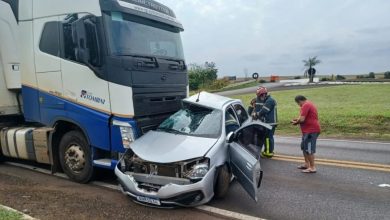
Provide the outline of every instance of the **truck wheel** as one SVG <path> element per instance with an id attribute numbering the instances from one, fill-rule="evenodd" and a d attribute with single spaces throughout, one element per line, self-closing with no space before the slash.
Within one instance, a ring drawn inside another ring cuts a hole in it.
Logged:
<path id="1" fill-rule="evenodd" d="M 84 136 L 81 132 L 77 131 L 70 131 L 63 136 L 60 142 L 59 146 L 60 162 L 64 172 L 66 173 L 69 178 L 76 182 L 82 183 L 86 183 L 92 179 L 93 175 L 93 171 L 91 150 Z"/>
<path id="2" fill-rule="evenodd" d="M 231 178 L 231 175 L 226 164 L 219 169 L 217 175 L 218 175 L 217 178 L 214 188 L 214 194 L 215 198 L 220 199 L 218 198 L 223 198 L 226 194 L 228 190 Z"/>
<path id="3" fill-rule="evenodd" d="M 4 162 L 5 160 L 5 159 L 1 151 L 1 148 L 0 151 L 0 163 Z"/>

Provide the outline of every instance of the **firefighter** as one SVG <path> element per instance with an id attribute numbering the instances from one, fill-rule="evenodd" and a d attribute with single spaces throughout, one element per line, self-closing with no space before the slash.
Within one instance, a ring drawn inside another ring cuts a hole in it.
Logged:
<path id="1" fill-rule="evenodd" d="M 261 156 L 268 158 L 272 158 L 274 154 L 274 135 L 277 124 L 277 104 L 275 100 L 268 93 L 267 88 L 263 87 L 259 87 L 256 92 L 257 97 L 253 107 L 248 109 L 254 120 L 259 120 L 268 124 L 272 126 L 272 129 L 267 131 L 264 146 L 265 146 Z"/>

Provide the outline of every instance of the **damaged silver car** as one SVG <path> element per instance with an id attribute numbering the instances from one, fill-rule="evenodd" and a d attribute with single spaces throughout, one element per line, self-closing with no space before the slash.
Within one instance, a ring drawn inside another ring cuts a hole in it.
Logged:
<path id="1" fill-rule="evenodd" d="M 260 151 L 259 147 L 263 144 L 267 130 L 272 128 L 268 125 L 260 122 L 252 122 L 240 100 L 235 100 L 213 94 L 203 92 L 183 100 L 182 108 L 163 122 L 157 129 L 148 133 L 131 143 L 129 148 L 120 160 L 115 170 L 117 176 L 124 193 L 131 197 L 135 202 L 150 206 L 167 207 L 179 206 L 190 207 L 207 203 L 214 197 L 221 198 L 226 194 L 233 175 L 251 197 L 257 201 L 257 192 L 262 179 L 262 173 L 259 160 Z"/>

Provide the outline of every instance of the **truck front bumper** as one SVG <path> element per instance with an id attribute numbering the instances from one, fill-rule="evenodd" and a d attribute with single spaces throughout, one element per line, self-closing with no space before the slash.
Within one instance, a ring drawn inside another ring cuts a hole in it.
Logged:
<path id="1" fill-rule="evenodd" d="M 211 168 L 203 179 L 195 183 L 188 182 L 187 179 L 172 178 L 172 182 L 167 182 L 166 178 L 157 176 L 149 175 L 141 177 L 139 175 L 128 172 L 124 173 L 116 166 L 115 173 L 119 180 L 123 193 L 131 197 L 136 202 L 144 205 L 165 208 L 169 208 L 178 206 L 191 207 L 204 204 L 210 201 L 214 195 L 214 178 L 216 171 L 215 167 Z M 154 184 L 161 180 L 162 186 L 157 191 L 147 190 L 140 187 L 140 180 Z M 159 204 L 146 202 L 146 198 L 150 201 L 155 201 Z"/>

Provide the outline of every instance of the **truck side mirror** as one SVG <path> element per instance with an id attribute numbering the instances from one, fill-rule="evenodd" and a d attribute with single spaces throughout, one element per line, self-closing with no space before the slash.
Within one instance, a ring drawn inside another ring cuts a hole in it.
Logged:
<path id="1" fill-rule="evenodd" d="M 73 43 L 75 47 L 75 58 L 78 62 L 87 64 L 89 59 L 89 52 L 86 46 L 87 42 L 86 36 L 86 32 L 83 19 L 80 19 L 72 23 L 72 33 Z"/>
<path id="2" fill-rule="evenodd" d="M 234 132 L 230 132 L 226 137 L 226 142 L 228 143 L 232 143 L 233 142 L 235 137 L 235 133 Z"/>
<path id="3" fill-rule="evenodd" d="M 101 60 L 101 50 L 99 40 L 98 29 L 97 31 L 96 17 L 92 16 L 90 16 L 84 19 L 84 25 L 87 43 L 86 47 L 88 50 L 88 55 L 89 60 L 87 60 L 92 66 L 97 67 L 101 66 L 102 61 Z"/>

